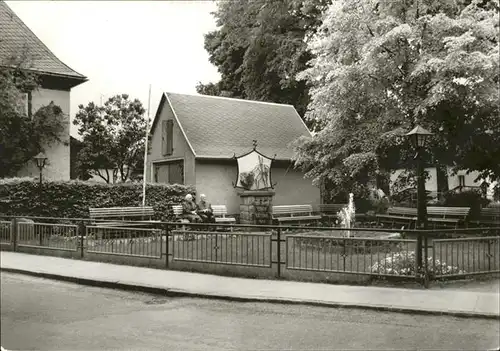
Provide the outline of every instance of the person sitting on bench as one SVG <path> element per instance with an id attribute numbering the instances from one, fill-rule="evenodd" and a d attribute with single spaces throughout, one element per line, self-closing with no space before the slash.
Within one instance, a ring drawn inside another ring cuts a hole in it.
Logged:
<path id="1" fill-rule="evenodd" d="M 197 206 L 195 202 L 194 203 L 193 198 L 191 194 L 187 194 L 182 204 L 183 212 L 183 218 L 188 219 L 190 223 L 195 222 L 200 222 L 203 220 L 198 216 L 197 211 Z"/>
<path id="2" fill-rule="evenodd" d="M 201 194 L 200 197 L 200 201 L 198 204 L 198 208 L 197 212 L 198 216 L 200 216 L 203 222 L 208 223 L 214 223 L 215 221 L 213 214 L 213 210 L 210 203 L 206 201 L 206 197 L 205 194 Z"/>

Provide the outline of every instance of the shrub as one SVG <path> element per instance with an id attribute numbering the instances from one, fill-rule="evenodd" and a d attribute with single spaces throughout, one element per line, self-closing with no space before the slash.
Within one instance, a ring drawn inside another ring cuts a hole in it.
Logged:
<path id="1" fill-rule="evenodd" d="M 7 199 L 11 201 L 5 202 L 0 201 L 0 214 L 13 215 L 59 217 L 88 218 L 89 214 L 88 209 L 92 207 L 142 206 L 142 184 L 134 183 L 108 184 L 102 183 L 75 181 L 64 181 L 44 182 L 41 187 L 34 180 L 23 178 L 13 178 L 11 179 L 0 179 L 0 199 Z M 146 188 L 146 206 L 153 206 L 155 213 L 155 219 L 171 220 L 173 215 L 168 211 L 169 205 L 181 202 L 187 193 L 195 194 L 195 190 L 192 186 L 161 184 L 148 184 Z"/>
<path id="2" fill-rule="evenodd" d="M 400 276 L 415 276 L 415 251 L 401 251 L 390 257 L 387 257 L 372 265 L 371 269 L 372 273 L 397 275 Z M 428 257 L 428 262 L 427 260 L 429 276 L 433 277 L 437 275 L 441 275 L 460 274 L 466 272 L 455 266 L 450 266 L 436 258 L 434 262 L 432 257 Z"/>

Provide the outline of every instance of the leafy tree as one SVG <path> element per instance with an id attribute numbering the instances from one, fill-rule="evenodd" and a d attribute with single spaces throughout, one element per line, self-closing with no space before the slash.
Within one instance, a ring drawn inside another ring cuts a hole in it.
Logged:
<path id="1" fill-rule="evenodd" d="M 299 74 L 299 79 L 304 79 L 312 86 L 310 90 L 311 98 L 306 118 L 316 122 L 323 128 L 311 139 L 303 138 L 296 143 L 296 164 L 308 171 L 307 175 L 336 189 L 347 189 L 362 192 L 376 176 L 394 168 L 408 167 L 412 160 L 413 153 L 402 134 L 418 123 L 435 133 L 428 148 L 427 163 L 452 164 L 457 168 L 479 171 L 482 177 L 500 178 L 500 125 L 498 96 L 499 82 L 499 11 L 498 0 L 474 0 L 470 1 L 448 0 L 409 0 L 403 1 L 381 0 L 344 0 L 334 2 L 326 11 L 323 22 L 307 45 L 314 56 L 308 69 Z"/>
<path id="2" fill-rule="evenodd" d="M 38 76 L 27 71 L 24 59 L 0 63 L 0 178 L 13 176 L 35 155 L 51 144 L 65 142 L 61 137 L 64 130 L 64 115 L 60 107 L 52 102 L 32 114 L 30 110 L 31 106 L 30 101 L 26 101 L 26 94 L 30 94 L 38 88 Z M 28 111 L 24 106 L 28 105 Z"/>
<path id="3" fill-rule="evenodd" d="M 121 94 L 108 99 L 103 106 L 97 106 L 94 102 L 90 102 L 87 106 L 79 105 L 79 110 L 76 115 L 73 123 L 79 126 L 78 132 L 83 138 L 83 146 L 78 155 L 77 162 L 78 174 L 88 172 L 97 175 L 109 183 L 114 183 L 119 175 L 123 182 L 127 180 L 139 161 L 143 158 L 146 129 L 146 120 L 144 116 L 145 109 L 138 99 L 131 100 L 127 94 Z"/>
<path id="4" fill-rule="evenodd" d="M 303 39 L 320 23 L 320 14 L 332 0 L 243 0 L 241 1 L 220 1 L 215 15 L 219 29 L 205 35 L 205 48 L 209 54 L 210 62 L 217 66 L 222 78 L 218 83 L 198 84 L 197 91 L 202 94 L 213 95 L 230 92 L 233 97 L 255 100 L 293 104 L 302 116 L 308 103 L 308 87 L 306 81 L 297 81 L 296 74 L 306 68 L 306 63 L 312 58 Z"/>

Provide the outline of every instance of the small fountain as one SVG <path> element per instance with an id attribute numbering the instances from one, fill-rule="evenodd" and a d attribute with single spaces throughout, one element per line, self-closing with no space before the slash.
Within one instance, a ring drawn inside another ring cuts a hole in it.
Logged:
<path id="1" fill-rule="evenodd" d="M 346 232 L 346 236 L 350 238 L 350 232 L 351 224 L 354 222 L 355 218 L 355 209 L 353 193 L 349 193 L 349 199 L 347 207 L 342 208 L 338 213 L 338 216 L 341 222 L 342 223 L 340 223 L 342 227 L 347 229 Z"/>

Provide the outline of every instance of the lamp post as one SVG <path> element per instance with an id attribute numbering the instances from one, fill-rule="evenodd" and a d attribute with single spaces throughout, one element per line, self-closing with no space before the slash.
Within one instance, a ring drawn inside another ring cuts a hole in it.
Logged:
<path id="1" fill-rule="evenodd" d="M 421 229 L 423 230 L 427 228 L 427 206 L 424 173 L 424 169 L 422 159 L 422 153 L 428 139 L 432 134 L 432 133 L 417 125 L 416 127 L 406 134 L 416 151 L 415 159 L 417 160 L 417 229 Z M 422 265 L 422 236 L 420 233 L 417 237 L 417 246 L 416 259 L 418 270 L 421 271 Z M 427 247 L 427 237 L 425 237 L 426 245 Z"/>
<path id="2" fill-rule="evenodd" d="M 46 164 L 47 157 L 41 152 L 35 156 L 34 159 L 36 160 L 36 164 L 39 169 L 39 181 L 40 187 L 42 184 L 42 171 Z"/>
<path id="3" fill-rule="evenodd" d="M 36 164 L 39 169 L 39 204 L 41 203 L 42 195 L 42 171 L 46 164 L 47 157 L 41 152 L 34 157 Z M 42 231 L 40 231 L 39 238 L 39 243 L 41 247 L 43 244 L 43 240 Z"/>

